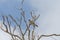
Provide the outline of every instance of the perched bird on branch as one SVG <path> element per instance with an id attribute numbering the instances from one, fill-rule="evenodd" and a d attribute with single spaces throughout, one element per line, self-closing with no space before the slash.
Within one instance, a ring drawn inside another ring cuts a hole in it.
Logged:
<path id="1" fill-rule="evenodd" d="M 29 19 L 29 25 L 31 25 L 35 27 L 35 26 L 38 27 L 38 25 L 36 25 L 34 21 Z"/>
<path id="2" fill-rule="evenodd" d="M 41 15 L 35 16 L 37 15 L 32 15 L 32 11 L 31 14 L 32 19 L 29 19 L 29 27 L 31 24 L 34 28 L 36 26 L 37 28 L 38 26 L 35 22 L 39 17 Z"/>

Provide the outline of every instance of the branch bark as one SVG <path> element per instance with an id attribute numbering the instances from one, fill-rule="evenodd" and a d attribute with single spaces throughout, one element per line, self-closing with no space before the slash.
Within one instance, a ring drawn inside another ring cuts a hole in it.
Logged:
<path id="1" fill-rule="evenodd" d="M 42 39 L 40 38 L 47 37 L 56 36 L 60 36 L 60 34 L 51 34 L 47 35 L 42 35 L 37 39 L 40 40 Z"/>

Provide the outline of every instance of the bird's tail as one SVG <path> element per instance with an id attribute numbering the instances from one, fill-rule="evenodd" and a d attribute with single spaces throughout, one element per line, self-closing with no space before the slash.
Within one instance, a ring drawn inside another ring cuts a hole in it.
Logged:
<path id="1" fill-rule="evenodd" d="M 38 27 L 38 25 L 34 25 L 37 27 Z"/>

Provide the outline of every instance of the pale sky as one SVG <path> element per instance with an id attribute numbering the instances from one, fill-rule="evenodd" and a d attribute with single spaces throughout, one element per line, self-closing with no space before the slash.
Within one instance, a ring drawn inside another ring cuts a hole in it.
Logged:
<path id="1" fill-rule="evenodd" d="M 38 32 L 36 34 L 53 34 L 54 33 L 54 34 L 60 34 L 60 0 L 30 0 L 29 1 L 27 0 L 25 1 L 25 4 L 26 6 L 24 6 L 26 8 L 27 5 L 28 9 L 25 10 L 28 10 L 29 8 L 36 9 L 37 11 L 36 14 L 40 14 L 40 18 L 37 20 L 37 23 L 39 25 L 39 28 L 38 27 L 36 31 Z M 8 38 L 4 36 L 4 32 L 0 31 L 0 35 L 1 35 L 0 38 L 1 38 L 1 40 L 5 40 L 6 39 L 6 40 L 8 40 Z M 6 13 L 4 10 L 6 9 L 2 9 L 2 6 L 3 6 L 2 4 L 4 4 L 6 2 L 7 3 L 7 1 L 9 1 L 9 0 L 0 0 L 0 3 L 1 5 L 0 5 L 1 7 L 0 7 L 2 11 L 4 11 Z M 42 40 L 55 40 L 51 38 L 42 38 Z M 60 39 L 60 37 L 53 37 L 56 38 L 58 40 Z M 12 2 L 13 4 L 12 5 L 14 5 L 16 3 L 19 4 L 15 1 L 15 3 Z M 9 12 L 7 12 L 7 14 L 10 12 L 11 13 L 11 11 L 10 10 L 8 10 Z M 13 13 L 16 13 L 14 11 L 12 11 Z M 14 7 L 14 6 L 11 6 L 11 7 Z M 3 39 L 3 36 L 5 39 Z M 8 7 L 10 9 L 10 7 Z M 12 10 L 13 10 L 14 8 Z M 18 0 L 19 1 L 19 0 Z M 1 6 L 2 5 L 2 6 Z M 4 8 L 4 7 L 3 8 Z M 6 10 L 7 10 L 7 9 Z M 15 14 L 16 15 L 16 14 Z"/>
<path id="2" fill-rule="evenodd" d="M 60 34 L 60 0 L 33 0 L 34 1 L 30 0 L 31 1 L 31 4 L 33 8 L 36 8 L 38 11 L 39 14 L 40 14 L 40 17 L 38 21 L 39 24 L 39 27 L 37 31 L 38 31 L 38 34 L 53 34 L 54 33 L 54 34 Z M 46 40 L 54 40 L 54 39 L 49 39 L 48 37 L 47 39 L 46 38 L 44 39 L 42 38 L 42 40 L 45 40 L 46 39 Z M 57 38 L 57 40 L 59 40 L 60 38 Z M 39 32 L 41 32 L 39 33 Z M 38 30 L 39 30 L 39 31 Z"/>

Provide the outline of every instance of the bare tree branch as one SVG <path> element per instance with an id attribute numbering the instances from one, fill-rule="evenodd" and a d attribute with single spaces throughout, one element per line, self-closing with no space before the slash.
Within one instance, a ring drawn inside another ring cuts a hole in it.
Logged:
<path id="1" fill-rule="evenodd" d="M 22 35 L 22 39 L 23 39 L 23 35 L 24 37 L 22 30 L 20 26 L 14 18 L 10 15 L 9 14 L 10 17 L 16 24 L 20 29 L 20 31 Z"/>
<path id="2" fill-rule="evenodd" d="M 14 40 L 13 36 L 16 37 L 17 37 L 22 40 L 21 37 L 20 37 L 17 35 L 15 35 L 11 33 L 11 29 L 10 26 L 11 26 L 7 16 L 2 16 L 3 20 L 3 24 L 6 28 L 6 29 L 5 31 L 2 27 L 1 30 L 11 35 L 12 39 Z M 7 21 L 8 25 L 4 22 Z M 8 32 L 8 28 L 9 26 L 9 30 Z M 14 21 L 15 21 L 15 20 L 14 19 Z M 9 31 L 10 31 L 10 32 L 9 33 Z"/>
<path id="3" fill-rule="evenodd" d="M 41 40 L 42 37 L 47 37 L 56 36 L 60 36 L 60 34 L 51 34 L 47 35 L 42 35 L 37 39 L 40 40 Z"/>
<path id="4" fill-rule="evenodd" d="M 13 33 L 13 35 L 16 29 L 16 26 L 14 26 Z"/>
<path id="5" fill-rule="evenodd" d="M 18 36 L 8 32 L 2 28 L 1 29 L 1 30 L 11 35 L 12 36 L 18 37 L 18 38 L 22 40 L 21 37 Z"/>
<path id="6" fill-rule="evenodd" d="M 17 25 L 18 27 L 19 25 L 14 18 L 10 15 L 9 16 Z"/>
<path id="7" fill-rule="evenodd" d="M 5 25 L 5 16 L 2 16 L 3 20 L 3 24 L 5 27 L 6 28 L 6 32 L 8 32 L 8 28 L 6 23 Z"/>
<path id="8" fill-rule="evenodd" d="M 33 16 L 33 11 L 30 12 L 32 13 L 30 13 L 33 20 L 35 21 L 40 17 L 40 13 L 38 16 L 34 15 Z"/>
<path id="9" fill-rule="evenodd" d="M 11 33 L 11 28 L 10 25 L 11 27 L 11 22 L 9 22 L 7 15 L 6 18 L 8 25 L 10 33 Z"/>
<path id="10" fill-rule="evenodd" d="M 22 0 L 21 4 L 23 5 L 24 1 L 25 0 Z"/>

